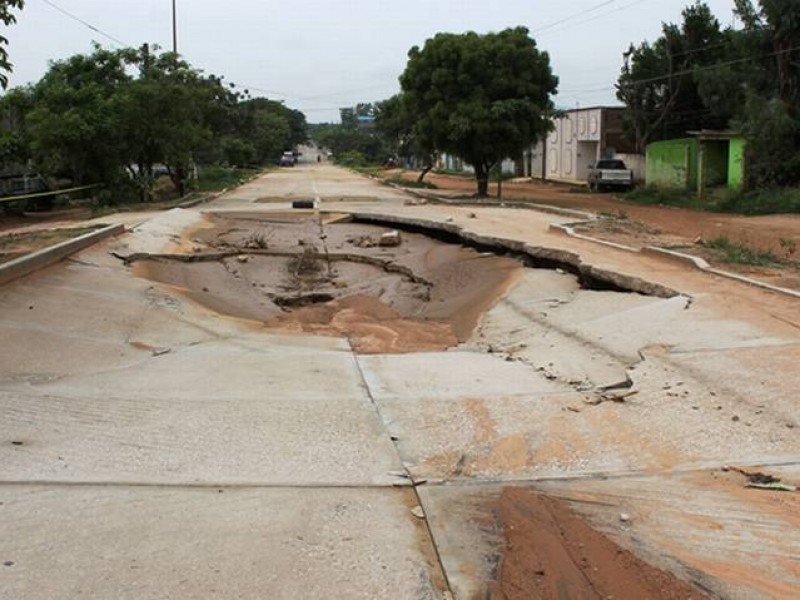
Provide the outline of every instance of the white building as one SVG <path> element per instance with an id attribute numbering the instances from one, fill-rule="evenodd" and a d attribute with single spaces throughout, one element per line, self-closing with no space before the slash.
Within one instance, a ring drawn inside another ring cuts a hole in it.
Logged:
<path id="1" fill-rule="evenodd" d="M 553 119 L 554 127 L 545 140 L 525 151 L 520 161 L 503 160 L 503 172 L 520 176 L 562 182 L 580 184 L 586 183 L 590 165 L 604 158 L 619 158 L 625 161 L 627 167 L 634 171 L 634 179 L 643 181 L 645 172 L 645 157 L 634 153 L 632 145 L 625 140 L 623 126 L 624 107 L 599 107 L 564 110 L 559 117 Z M 437 162 L 437 168 L 472 172 L 472 167 L 455 157 L 443 153 Z"/>
<path id="2" fill-rule="evenodd" d="M 644 157 L 632 153 L 633 147 L 624 139 L 623 132 L 624 107 L 593 107 L 563 111 L 561 115 L 553 120 L 554 127 L 545 140 L 525 152 L 522 163 L 518 168 L 519 174 L 523 176 L 572 183 L 586 183 L 589 167 L 594 163 L 604 158 L 620 158 L 633 170 L 636 179 L 644 177 Z"/>

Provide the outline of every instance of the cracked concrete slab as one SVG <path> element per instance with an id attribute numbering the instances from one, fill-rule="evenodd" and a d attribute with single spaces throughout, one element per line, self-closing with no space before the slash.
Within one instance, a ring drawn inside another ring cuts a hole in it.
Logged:
<path id="1" fill-rule="evenodd" d="M 426 552 L 430 544 L 423 524 L 409 513 L 414 501 L 410 492 L 390 489 L 254 489 L 246 488 L 202 489 L 19 485 L 0 489 L 0 561 L 10 566 L 0 566 L 0 597 L 36 600 L 79 597 L 130 599 L 193 598 L 294 599 L 301 598 L 326 598 L 439 600 L 443 584 L 435 559 Z"/>
<path id="2" fill-rule="evenodd" d="M 379 401 L 400 397 L 450 399 L 457 399 L 468 396 L 498 395 L 498 382 L 502 382 L 501 393 L 505 395 L 527 395 L 563 392 L 569 390 L 567 386 L 550 381 L 524 364 L 505 361 L 502 357 L 489 354 L 464 351 L 453 351 L 442 353 L 421 353 L 401 355 L 379 355 L 358 357 L 365 379 L 374 398 Z"/>
<path id="3" fill-rule="evenodd" d="M 715 597 L 736 598 L 790 598 L 800 581 L 794 563 L 800 556 L 793 538 L 784 533 L 796 526 L 790 512 L 779 510 L 775 503 L 785 503 L 788 508 L 798 503 L 794 495 L 772 495 L 744 488 L 742 478 L 717 471 L 702 471 L 674 476 L 648 476 L 547 481 L 532 484 L 535 490 L 566 501 L 595 527 L 623 547 L 633 551 L 651 564 L 668 569 L 683 579 L 696 583 Z M 419 491 L 450 583 L 457 598 L 485 597 L 489 583 L 495 578 L 504 547 L 503 533 L 496 521 L 495 507 L 506 484 L 489 483 L 478 485 L 468 483 L 420 487 Z M 789 477 L 800 475 L 797 467 L 782 470 Z M 619 519 L 622 512 L 628 516 L 626 521 Z M 674 535 L 677 526 L 684 534 Z"/>
<path id="4" fill-rule="evenodd" d="M 400 460 L 372 405 L 362 396 L 305 398 L 266 394 L 260 398 L 243 399 L 227 398 L 210 399 L 157 397 L 89 397 L 81 394 L 68 398 L 48 394 L 0 393 L 0 477 L 2 481 L 234 485 L 256 484 L 310 486 L 315 485 L 391 485 L 405 482 L 393 474 L 403 469 Z"/>

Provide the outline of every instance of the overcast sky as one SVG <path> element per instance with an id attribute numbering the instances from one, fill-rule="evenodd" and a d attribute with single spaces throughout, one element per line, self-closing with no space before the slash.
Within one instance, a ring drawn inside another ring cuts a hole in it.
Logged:
<path id="1" fill-rule="evenodd" d="M 408 50 L 438 32 L 495 31 L 521 24 L 529 28 L 541 47 L 549 53 L 554 71 L 560 78 L 558 106 L 566 107 L 616 103 L 613 90 L 624 52 L 630 43 L 658 37 L 662 21 L 679 21 L 681 9 L 694 0 L 281 0 L 178 0 L 179 50 L 193 66 L 251 89 L 251 93 L 285 101 L 289 106 L 305 111 L 309 122 L 338 121 L 338 108 L 359 102 L 385 99 L 400 90 L 397 79 L 404 69 Z M 8 29 L 10 59 L 15 66 L 11 86 L 37 81 L 47 69 L 48 61 L 90 51 L 93 40 L 109 47 L 137 46 L 146 41 L 168 49 L 172 47 L 172 0 L 27 0 L 17 24 Z M 707 0 L 709 5 L 724 25 L 732 23 L 734 0 Z M 59 8 L 86 22 L 98 32 L 60 12 Z"/>

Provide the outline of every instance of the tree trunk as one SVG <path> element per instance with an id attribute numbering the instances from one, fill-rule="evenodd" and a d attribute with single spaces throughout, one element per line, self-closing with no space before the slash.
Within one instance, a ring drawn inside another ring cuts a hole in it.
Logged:
<path id="1" fill-rule="evenodd" d="M 482 162 L 477 162 L 474 166 L 478 190 L 478 196 L 483 198 L 488 196 L 489 178 L 489 168 Z"/>
<path id="2" fill-rule="evenodd" d="M 429 161 L 423 168 L 417 180 L 421 184 L 424 178 L 433 168 L 433 164 Z"/>

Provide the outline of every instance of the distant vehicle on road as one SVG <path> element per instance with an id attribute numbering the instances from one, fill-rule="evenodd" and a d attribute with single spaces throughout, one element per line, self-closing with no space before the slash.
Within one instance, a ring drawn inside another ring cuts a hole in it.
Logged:
<path id="1" fill-rule="evenodd" d="M 624 161 L 617 159 L 608 159 L 599 161 L 594 165 L 590 166 L 588 174 L 588 182 L 591 191 L 595 192 L 600 191 L 604 191 L 609 188 L 630 189 L 633 185 L 633 172 L 626 167 Z"/>
<path id="2" fill-rule="evenodd" d="M 283 153 L 283 154 L 279 161 L 279 165 L 283 167 L 291 167 L 295 166 L 296 162 L 296 158 L 293 152 L 289 151 Z"/>

